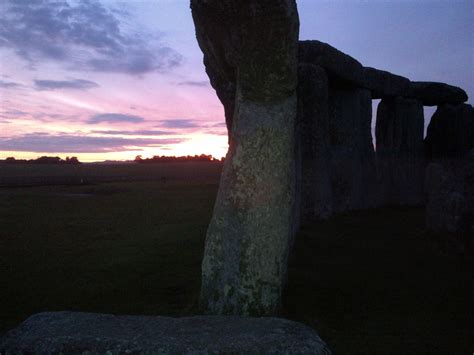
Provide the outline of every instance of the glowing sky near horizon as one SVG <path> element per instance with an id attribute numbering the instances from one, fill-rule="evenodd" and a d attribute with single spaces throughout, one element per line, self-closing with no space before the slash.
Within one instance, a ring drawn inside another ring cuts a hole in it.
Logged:
<path id="1" fill-rule="evenodd" d="M 202 54 L 196 42 L 188 0 L 107 1 L 51 0 L 0 0 L 0 160 L 9 156 L 21 158 L 34 158 L 41 155 L 76 156 L 83 161 L 132 159 L 136 156 L 206 154 L 223 157 L 228 149 L 223 109 L 208 81 L 202 62 Z M 353 56 L 365 65 L 387 70 L 417 80 L 440 81 L 463 87 L 471 98 L 474 93 L 473 26 L 474 3 L 470 1 L 445 0 L 383 1 L 378 0 L 343 1 L 298 0 L 301 25 L 300 39 L 320 39 Z"/>

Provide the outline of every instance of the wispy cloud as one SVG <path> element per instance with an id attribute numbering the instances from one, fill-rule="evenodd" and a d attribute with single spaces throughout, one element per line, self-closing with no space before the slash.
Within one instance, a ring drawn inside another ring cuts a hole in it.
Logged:
<path id="1" fill-rule="evenodd" d="M 158 147 L 181 143 L 184 139 L 173 138 L 167 139 L 130 138 L 85 136 L 64 134 L 59 135 L 55 135 L 39 132 L 16 137 L 4 138 L 0 139 L 0 150 L 11 151 L 43 152 L 48 153 L 85 153 L 116 152 L 130 150 L 140 150 L 147 147 Z"/>
<path id="2" fill-rule="evenodd" d="M 10 118 L 13 117 L 18 117 L 28 115 L 29 113 L 24 111 L 18 110 L 7 110 L 9 111 L 4 111 L 0 113 L 6 117 Z"/>
<path id="3" fill-rule="evenodd" d="M 161 120 L 160 123 L 159 127 L 170 128 L 199 128 L 200 124 L 193 120 L 189 119 L 168 119 L 166 120 Z"/>
<path id="4" fill-rule="evenodd" d="M 12 82 L 0 80 L 0 88 L 10 88 L 17 87 L 21 86 L 21 84 L 14 82 Z"/>
<path id="5" fill-rule="evenodd" d="M 176 85 L 181 86 L 188 86 L 201 87 L 205 87 L 209 86 L 209 82 L 207 81 L 182 81 L 184 82 L 180 82 Z"/>
<path id="6" fill-rule="evenodd" d="M 146 120 L 142 117 L 131 115 L 115 113 L 107 113 L 103 114 L 97 114 L 91 117 L 87 122 L 87 123 L 92 124 L 96 124 L 105 122 L 112 123 L 124 122 L 137 123 L 145 121 Z"/>
<path id="7" fill-rule="evenodd" d="M 166 72 L 182 64 L 182 56 L 171 48 L 160 43 L 154 35 L 144 33 L 136 34 L 123 31 L 121 21 L 124 16 L 123 12 L 111 11 L 96 0 L 90 0 L 77 2 L 36 0 L 28 1 L 2 0 L 2 23 L 0 27 L 0 46 L 12 49 L 19 56 L 33 65 L 39 60 L 49 60 L 63 62 L 69 69 L 110 72 L 116 72 L 134 75 L 144 74 L 153 71 Z"/>
<path id="8" fill-rule="evenodd" d="M 100 86 L 92 81 L 80 79 L 72 79 L 70 80 L 63 80 L 59 81 L 55 80 L 34 80 L 36 90 L 49 90 L 66 89 L 85 90 L 95 88 Z"/>
<path id="9" fill-rule="evenodd" d="M 93 130 L 92 133 L 107 135 L 129 135 L 148 136 L 169 135 L 173 135 L 174 133 L 175 132 L 156 130 L 134 130 L 130 131 L 122 130 Z"/>

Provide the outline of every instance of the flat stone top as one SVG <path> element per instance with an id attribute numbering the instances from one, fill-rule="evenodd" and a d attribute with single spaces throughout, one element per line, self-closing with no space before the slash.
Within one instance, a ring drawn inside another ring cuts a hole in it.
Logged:
<path id="1" fill-rule="evenodd" d="M 234 352 L 243 353 L 269 353 L 330 354 L 331 352 L 313 329 L 299 323 L 279 318 L 256 318 L 233 316 L 200 316 L 177 318 L 154 316 L 134 316 L 71 312 L 47 312 L 33 315 L 16 328 L 7 333 L 0 341 L 0 354 L 14 354 L 22 352 L 45 353 L 59 352 L 76 354 L 85 352 L 114 354 L 119 353 L 177 353 L 214 354 Z"/>

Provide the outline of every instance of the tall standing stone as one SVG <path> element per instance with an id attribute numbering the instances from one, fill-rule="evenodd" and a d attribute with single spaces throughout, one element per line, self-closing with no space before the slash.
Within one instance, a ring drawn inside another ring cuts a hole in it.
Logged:
<path id="1" fill-rule="evenodd" d="M 424 163 L 423 141 L 424 119 L 423 106 L 420 100 L 397 97 L 383 99 L 379 104 L 377 111 L 376 132 L 376 147 L 378 179 L 382 203 L 392 205 L 416 205 L 423 203 L 423 185 L 425 164 Z"/>
<path id="2" fill-rule="evenodd" d="M 328 107 L 328 78 L 325 70 L 316 65 L 308 64 L 300 64 L 298 74 L 298 107 L 297 130 L 297 144 L 299 172 L 299 200 L 301 220 L 303 223 L 317 219 L 326 219 L 332 215 L 332 193 L 330 167 L 329 126 Z"/>
<path id="3" fill-rule="evenodd" d="M 191 4 L 198 42 L 204 53 L 204 60 L 213 85 L 217 91 L 232 87 L 235 79 L 235 100 L 231 123 L 227 117 L 228 124 L 231 129 L 229 150 L 226 157 L 213 216 L 207 232 L 202 270 L 201 304 L 209 312 L 215 314 L 248 314 L 265 315 L 274 314 L 280 306 L 282 292 L 286 281 L 289 247 L 294 229 L 295 164 L 294 160 L 297 71 L 297 51 L 299 23 L 295 0 L 192 0 Z"/>
<path id="4" fill-rule="evenodd" d="M 425 141 L 425 150 L 429 163 L 426 173 L 425 190 L 427 199 L 426 204 L 426 223 L 428 228 L 436 232 L 447 232 L 464 234 L 473 244 L 474 220 L 474 110 L 472 106 L 467 104 L 445 104 L 438 107 L 429 124 Z"/>
<path id="5" fill-rule="evenodd" d="M 333 197 L 333 213 L 339 213 L 351 210 L 366 209 L 374 206 L 372 187 L 375 180 L 374 155 L 371 133 L 371 96 L 369 90 L 350 87 L 331 87 L 329 97 L 329 136 L 331 167 L 331 181 Z"/>

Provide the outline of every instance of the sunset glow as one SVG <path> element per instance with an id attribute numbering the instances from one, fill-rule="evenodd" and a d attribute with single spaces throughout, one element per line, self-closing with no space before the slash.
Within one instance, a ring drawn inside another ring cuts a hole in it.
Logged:
<path id="1" fill-rule="evenodd" d="M 202 55 L 195 38 L 188 0 L 125 1 L 99 0 L 89 1 L 71 0 L 60 2 L 41 0 L 31 2 L 5 0 L 0 9 L 2 20 L 0 33 L 0 160 L 10 156 L 31 159 L 43 155 L 76 156 L 82 161 L 113 160 L 130 160 L 136 156 L 212 154 L 216 158 L 222 158 L 227 152 L 227 136 L 223 108 L 210 84 L 202 62 Z M 433 4 L 431 13 L 424 13 L 424 4 L 399 3 L 394 7 L 388 2 L 347 3 L 300 0 L 301 39 L 320 39 L 359 59 L 366 65 L 389 70 L 416 80 L 431 80 L 447 82 L 465 88 L 472 98 L 472 52 L 469 34 L 472 30 L 467 2 L 459 2 L 458 6 L 440 3 Z M 389 22 L 400 27 L 400 31 L 384 30 Z M 423 33 L 409 30 L 415 26 L 424 29 Z M 346 21 L 347 13 L 351 13 L 352 21 Z M 395 9 L 399 16 L 392 17 Z"/>

